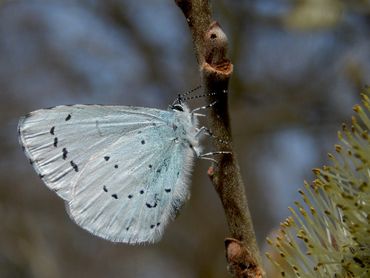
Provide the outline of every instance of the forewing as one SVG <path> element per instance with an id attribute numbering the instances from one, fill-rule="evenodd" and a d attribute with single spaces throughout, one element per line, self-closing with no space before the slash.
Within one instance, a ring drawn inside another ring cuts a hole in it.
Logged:
<path id="1" fill-rule="evenodd" d="M 163 125 L 163 115 L 170 112 L 155 109 L 120 106 L 78 105 L 71 106 L 58 106 L 53 108 L 34 111 L 21 119 L 18 126 L 19 139 L 22 146 L 33 167 L 48 187 L 56 192 L 59 196 L 68 201 L 71 197 L 72 184 L 77 180 L 87 164 L 98 153 L 112 145 L 122 136 L 135 130 L 144 130 L 155 125 Z M 109 156 L 101 159 L 109 160 Z"/>
<path id="2" fill-rule="evenodd" d="M 116 142 L 91 159 L 81 173 L 73 191 L 73 197 L 69 203 L 69 211 L 71 216 L 80 226 L 94 234 L 109 240 L 118 242 L 137 243 L 154 242 L 159 240 L 167 223 L 173 218 L 188 196 L 188 176 L 193 158 L 193 153 L 190 147 L 183 144 L 178 144 L 171 127 L 165 125 L 127 133 Z M 104 160 L 104 156 L 110 156 L 109 162 Z"/>

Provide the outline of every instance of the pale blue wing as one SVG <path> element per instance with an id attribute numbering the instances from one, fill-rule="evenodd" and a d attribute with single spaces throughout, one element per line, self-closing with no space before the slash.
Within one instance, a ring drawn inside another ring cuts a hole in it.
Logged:
<path id="1" fill-rule="evenodd" d="M 137 243 L 154 242 L 160 239 L 164 229 L 188 197 L 188 175 L 191 169 L 194 155 L 190 145 L 179 143 L 171 125 L 160 125 L 150 128 L 130 131 L 126 133 L 116 142 L 92 157 L 82 170 L 74 185 L 73 196 L 69 204 L 69 212 L 71 216 L 80 226 L 94 234 L 109 240 L 118 242 Z M 108 162 L 103 157 L 109 157 Z"/>
<path id="2" fill-rule="evenodd" d="M 166 120 L 171 113 L 167 111 L 155 109 L 121 106 L 79 105 L 59 106 L 53 108 L 34 111 L 21 119 L 18 126 L 19 139 L 22 146 L 33 167 L 48 187 L 56 192 L 59 196 L 68 201 L 71 197 L 72 184 L 77 182 L 87 163 L 92 161 L 96 155 L 113 144 L 120 138 L 134 130 L 150 128 L 156 125 L 165 125 Z M 104 161 L 110 159 L 105 156 Z"/>

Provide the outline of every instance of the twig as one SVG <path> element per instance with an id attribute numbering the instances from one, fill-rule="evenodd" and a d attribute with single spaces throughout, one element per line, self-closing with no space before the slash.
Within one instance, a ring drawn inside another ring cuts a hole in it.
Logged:
<path id="1" fill-rule="evenodd" d="M 226 216 L 228 225 L 232 238 L 225 239 L 226 255 L 229 272 L 236 277 L 263 277 L 264 273 L 261 265 L 261 261 L 245 193 L 244 185 L 241 176 L 239 166 L 231 145 L 231 132 L 228 109 L 227 95 L 228 85 L 233 69 L 233 64 L 226 58 L 228 43 L 227 37 L 217 22 L 212 21 L 210 8 L 208 0 L 174 0 L 185 16 L 191 30 L 196 57 L 199 65 L 203 86 L 205 93 L 213 92 L 209 99 L 210 103 L 217 99 L 218 101 L 211 111 L 209 121 L 214 135 L 223 140 L 215 140 L 215 146 L 220 150 L 229 151 L 233 154 L 224 154 L 219 156 L 217 167 L 209 167 L 208 174 L 221 200 Z M 223 141 L 230 142 L 226 146 Z"/>

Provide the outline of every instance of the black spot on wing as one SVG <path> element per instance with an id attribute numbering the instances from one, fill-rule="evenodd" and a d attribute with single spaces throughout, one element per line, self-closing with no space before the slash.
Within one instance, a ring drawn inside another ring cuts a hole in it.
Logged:
<path id="1" fill-rule="evenodd" d="M 109 156 L 104 156 L 105 161 L 107 161 L 111 158 Z"/>
<path id="2" fill-rule="evenodd" d="M 130 194 L 131 195 L 128 195 L 129 200 L 130 199 L 134 196 Z"/>
<path id="3" fill-rule="evenodd" d="M 55 127 L 54 125 L 50 130 L 50 134 L 53 135 L 54 135 Z"/>
<path id="4" fill-rule="evenodd" d="M 147 202 L 146 205 L 148 208 L 153 208 L 157 207 L 158 203 L 158 201 L 160 201 L 157 196 L 159 194 L 155 194 L 154 197 L 154 202 L 155 203 L 151 204 Z"/>
<path id="5" fill-rule="evenodd" d="M 143 140 L 142 139 L 141 144 L 145 144 L 145 140 Z"/>
<path id="6" fill-rule="evenodd" d="M 62 153 L 64 161 L 67 157 L 68 152 L 66 148 L 63 148 Z"/>
<path id="7" fill-rule="evenodd" d="M 151 169 L 152 167 L 152 165 L 150 163 L 148 167 Z"/>
<path id="8" fill-rule="evenodd" d="M 158 227 L 160 224 L 160 222 L 158 222 L 157 225 Z"/>
<path id="9" fill-rule="evenodd" d="M 116 168 L 117 170 L 118 166 L 117 163 L 116 165 L 115 163 L 114 168 Z"/>
<path id="10" fill-rule="evenodd" d="M 114 199 L 118 199 L 118 198 L 117 194 L 113 194 L 111 195 Z"/>
<path id="11" fill-rule="evenodd" d="M 171 189 L 165 189 L 165 192 L 169 193 L 170 191 L 171 193 Z"/>
<path id="12" fill-rule="evenodd" d="M 71 118 L 71 114 L 67 114 L 69 115 L 65 118 L 65 121 L 69 121 Z"/>
<path id="13" fill-rule="evenodd" d="M 106 186 L 104 184 L 103 188 L 104 192 L 108 192 L 108 190 Z"/>
<path id="14" fill-rule="evenodd" d="M 54 139 L 54 144 L 53 142 L 54 147 L 57 147 L 58 143 L 58 139 L 56 136 Z"/>
<path id="15" fill-rule="evenodd" d="M 150 227 L 152 229 L 156 226 L 152 224 Z"/>
<path id="16" fill-rule="evenodd" d="M 140 194 L 143 194 L 144 192 L 144 190 L 140 190 Z"/>
<path id="17" fill-rule="evenodd" d="M 366 265 L 364 263 L 361 259 L 355 256 L 354 258 L 353 256 L 353 260 L 359 265 L 360 265 L 361 268 L 365 268 Z"/>
<path id="18" fill-rule="evenodd" d="M 79 171 L 78 166 L 79 165 L 75 164 L 72 160 L 70 163 L 73 168 L 75 171 L 76 172 L 78 172 Z"/>
<path id="19" fill-rule="evenodd" d="M 153 208 L 157 207 L 157 202 L 156 202 L 153 204 L 146 203 L 146 206 L 149 208 Z"/>

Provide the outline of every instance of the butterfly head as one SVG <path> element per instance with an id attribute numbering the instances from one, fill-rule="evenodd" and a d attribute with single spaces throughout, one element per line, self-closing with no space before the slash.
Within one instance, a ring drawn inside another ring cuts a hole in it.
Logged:
<path id="1" fill-rule="evenodd" d="M 198 133 L 198 121 L 190 109 L 184 104 L 177 103 L 170 106 L 170 109 L 174 112 L 175 116 L 173 124 L 173 129 L 176 136 L 179 140 L 179 142 L 192 148 L 194 152 L 198 155 L 200 152 L 199 139 L 197 135 Z"/>

